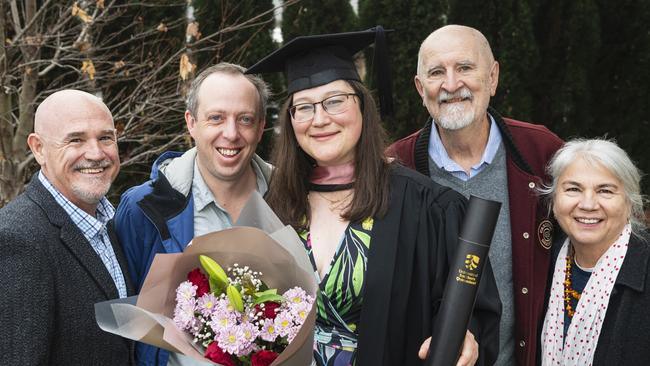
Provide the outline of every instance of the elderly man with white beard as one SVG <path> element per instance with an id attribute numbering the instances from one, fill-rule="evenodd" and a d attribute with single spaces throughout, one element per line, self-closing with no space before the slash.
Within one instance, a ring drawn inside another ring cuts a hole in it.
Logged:
<path id="1" fill-rule="evenodd" d="M 499 334 L 500 344 L 497 365 L 535 365 L 538 324 L 543 315 L 544 290 L 546 286 L 553 227 L 548 211 L 538 198 L 536 188 L 546 178 L 545 165 L 563 142 L 545 127 L 501 117 L 489 104 L 490 97 L 494 96 L 498 85 L 499 64 L 495 61 L 488 40 L 477 30 L 466 26 L 450 25 L 434 31 L 422 43 L 419 53 L 415 85 L 431 117 L 422 129 L 394 143 L 388 152 L 406 165 L 430 177 L 439 184 L 448 186 L 467 196 L 471 194 L 503 203 L 489 253 L 502 305 L 502 313 Z"/>

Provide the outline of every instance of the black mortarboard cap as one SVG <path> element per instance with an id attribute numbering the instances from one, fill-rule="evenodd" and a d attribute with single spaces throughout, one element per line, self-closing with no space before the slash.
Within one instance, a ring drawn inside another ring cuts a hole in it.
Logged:
<path id="1" fill-rule="evenodd" d="M 288 82 L 287 93 L 291 94 L 298 91 L 315 87 L 340 79 L 361 81 L 353 61 L 353 56 L 370 44 L 375 43 L 374 67 L 377 77 L 380 104 L 382 115 L 391 115 L 393 110 L 390 71 L 388 61 L 384 27 L 378 26 L 364 31 L 317 35 L 296 37 L 249 68 L 245 73 L 252 74 L 279 72 L 285 72 Z"/>

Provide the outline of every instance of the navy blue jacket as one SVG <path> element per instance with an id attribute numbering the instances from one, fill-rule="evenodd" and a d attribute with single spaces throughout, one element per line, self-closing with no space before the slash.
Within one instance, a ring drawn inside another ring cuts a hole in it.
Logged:
<path id="1" fill-rule="evenodd" d="M 173 188 L 165 176 L 159 172 L 160 163 L 168 159 L 180 157 L 182 153 L 174 152 L 166 152 L 157 159 L 153 165 L 149 181 L 129 189 L 122 196 L 114 218 L 117 236 L 127 258 L 129 272 L 133 283 L 139 293 L 154 257 L 158 253 L 180 253 L 193 237 L 194 226 L 193 219 L 193 194 L 184 195 Z M 139 366 L 146 366 L 167 365 L 170 352 L 142 343 L 136 343 L 135 357 Z"/>
<path id="2" fill-rule="evenodd" d="M 174 152 L 165 152 L 153 164 L 149 181 L 129 189 L 122 196 L 114 218 L 116 232 L 127 259 L 129 272 L 134 285 L 139 293 L 155 255 L 159 253 L 181 253 L 194 236 L 194 200 L 191 190 L 196 147 L 184 153 Z M 168 361 L 169 352 L 143 343 L 137 343 L 135 355 L 139 366 L 166 366 Z M 268 183 L 272 167 L 256 155 L 253 158 L 261 170 Z M 161 169 L 166 163 L 175 164 L 163 173 Z"/>

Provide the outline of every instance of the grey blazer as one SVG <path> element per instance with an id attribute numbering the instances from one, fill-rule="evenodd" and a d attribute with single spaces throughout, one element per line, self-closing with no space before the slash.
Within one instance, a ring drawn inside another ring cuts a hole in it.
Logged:
<path id="1" fill-rule="evenodd" d="M 132 342 L 101 330 L 95 322 L 94 303 L 119 297 L 118 292 L 110 275 L 103 263 L 80 231 L 34 174 L 25 192 L 0 210 L 0 365 L 134 365 Z M 113 247 L 125 277 L 129 295 L 134 292 L 127 270 L 125 257 L 109 225 Z"/>

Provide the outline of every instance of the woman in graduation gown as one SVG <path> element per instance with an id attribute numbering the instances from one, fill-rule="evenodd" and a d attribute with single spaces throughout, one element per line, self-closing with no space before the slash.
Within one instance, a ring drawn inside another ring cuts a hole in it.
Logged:
<path id="1" fill-rule="evenodd" d="M 383 29 L 378 27 L 367 31 L 302 37 L 296 38 L 249 69 L 248 73 L 286 72 L 288 81 L 288 98 L 281 109 L 279 131 L 273 146 L 272 159 L 275 168 L 266 198 L 269 204 L 284 222 L 293 226 L 301 237 L 312 262 L 320 287 L 317 302 L 317 325 L 315 335 L 315 357 L 318 365 L 423 365 L 418 353 L 422 344 L 430 335 L 449 269 L 448 263 L 458 239 L 459 228 L 466 205 L 464 197 L 451 189 L 438 185 L 426 177 L 387 160 L 384 154 L 384 134 L 374 100 L 361 82 L 352 58 L 355 53 L 377 40 L 374 50 L 383 49 Z M 462 349 L 459 365 L 484 364 L 491 365 L 495 359 L 498 346 L 498 320 L 500 304 L 490 269 L 487 265 L 474 315 Z"/>

